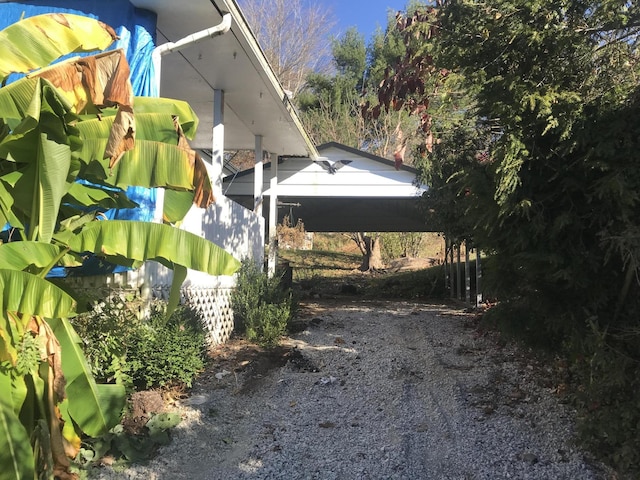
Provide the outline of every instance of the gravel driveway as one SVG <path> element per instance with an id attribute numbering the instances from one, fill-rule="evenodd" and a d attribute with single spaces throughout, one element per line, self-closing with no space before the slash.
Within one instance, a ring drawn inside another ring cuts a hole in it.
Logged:
<path id="1" fill-rule="evenodd" d="M 608 472 L 572 444 L 572 411 L 560 403 L 552 381 L 544 378 L 545 370 L 512 347 L 499 347 L 491 335 L 479 335 L 473 327 L 472 315 L 450 307 L 411 302 L 353 301 L 307 304 L 302 319 L 307 326 L 288 341 L 287 363 L 267 371 L 231 354 L 203 379 L 183 405 L 185 419 L 173 434 L 173 441 L 147 466 L 136 466 L 118 474 L 104 468 L 98 479 L 346 479 L 446 479 L 475 480 L 519 479 L 572 480 L 613 478 Z"/>

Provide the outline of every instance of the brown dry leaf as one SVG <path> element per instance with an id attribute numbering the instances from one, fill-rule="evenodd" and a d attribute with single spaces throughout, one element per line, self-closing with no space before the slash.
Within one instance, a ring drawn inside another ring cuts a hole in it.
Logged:
<path id="1" fill-rule="evenodd" d="M 51 328 L 45 320 L 41 318 L 39 328 L 39 335 L 43 338 L 46 351 L 46 359 L 48 362 L 53 376 L 52 383 L 53 390 L 57 397 L 56 402 L 60 402 L 66 398 L 66 394 L 65 390 L 66 382 L 62 369 L 61 358 L 61 348 L 60 344 Z"/>
<path id="2" fill-rule="evenodd" d="M 193 203 L 200 208 L 206 208 L 210 205 L 215 202 L 205 163 L 197 152 L 191 148 L 180 126 L 178 119 L 174 117 L 174 123 L 178 136 L 178 147 L 188 152 L 191 166 L 193 170 L 193 175 L 194 199 Z"/>
<path id="3" fill-rule="evenodd" d="M 70 471 L 70 463 L 65 446 L 65 442 L 62 434 L 63 422 L 57 403 L 64 398 L 64 378 L 62 374 L 60 358 L 61 349 L 58 341 L 48 324 L 42 319 L 40 323 L 40 335 L 44 335 L 47 340 L 46 346 L 49 358 L 49 365 L 46 386 L 47 399 L 46 400 L 49 413 L 49 433 L 51 453 L 54 465 L 54 477 L 62 480 L 75 480 L 79 477 Z M 61 395 L 58 389 L 62 389 L 62 397 Z"/>
<path id="4" fill-rule="evenodd" d="M 124 153 L 134 147 L 135 139 L 135 123 L 133 113 L 133 90 L 129 79 L 130 71 L 123 49 L 119 49 L 88 57 L 74 58 L 36 72 L 31 75 L 49 80 L 64 96 L 71 104 L 77 113 L 108 107 L 117 107 L 118 109 L 110 134 L 104 158 L 110 158 L 110 169 L 118 162 Z"/>
<path id="5" fill-rule="evenodd" d="M 104 158 L 110 158 L 109 167 L 112 169 L 120 160 L 126 151 L 132 150 L 135 145 L 135 121 L 133 112 L 130 107 L 119 106 L 117 113 L 113 124 L 105 151 Z"/>

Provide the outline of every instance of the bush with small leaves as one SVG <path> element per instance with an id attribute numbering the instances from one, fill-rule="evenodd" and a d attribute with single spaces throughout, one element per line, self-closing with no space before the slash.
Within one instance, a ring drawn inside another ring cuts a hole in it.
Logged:
<path id="1" fill-rule="evenodd" d="M 103 300 L 93 301 L 91 310 L 72 319 L 73 326 L 83 341 L 85 354 L 93 374 L 97 381 L 103 383 L 115 383 L 124 385 L 130 392 L 133 388 L 129 366 L 126 360 L 127 349 L 134 333 L 141 326 L 141 322 L 138 318 L 136 308 L 139 302 L 133 295 L 115 294 Z"/>
<path id="2" fill-rule="evenodd" d="M 190 387 L 197 374 L 204 368 L 205 350 L 206 345 L 204 329 L 196 313 L 187 307 L 180 307 L 167 319 L 163 305 L 157 304 L 153 305 L 150 318 L 141 321 L 137 316 L 135 309 L 130 306 L 135 304 L 135 299 L 115 296 L 108 301 L 96 303 L 92 311 L 78 316 L 74 321 L 74 326 L 85 344 L 85 350 L 89 363 L 96 378 L 105 383 L 121 383 L 130 391 L 158 387 L 186 385 Z"/>
<path id="3" fill-rule="evenodd" d="M 203 370 L 206 347 L 204 330 L 195 313 L 186 307 L 180 307 L 167 319 L 162 311 L 157 311 L 153 313 L 148 321 L 134 332 L 131 343 L 127 350 L 127 362 L 131 370 L 134 384 L 138 389 L 145 389 L 159 387 L 184 385 L 190 387 L 198 373 Z"/>
<path id="4" fill-rule="evenodd" d="M 235 326 L 236 331 L 246 336 L 248 340 L 269 347 L 277 345 L 281 336 L 285 334 L 296 309 L 297 303 L 290 289 L 283 287 L 278 276 L 270 279 L 253 261 L 245 261 L 239 271 L 237 285 L 231 297 Z"/>

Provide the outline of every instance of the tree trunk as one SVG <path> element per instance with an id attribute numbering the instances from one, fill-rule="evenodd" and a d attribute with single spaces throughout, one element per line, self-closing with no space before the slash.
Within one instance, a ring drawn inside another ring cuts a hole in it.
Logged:
<path id="1" fill-rule="evenodd" d="M 384 269 L 384 264 L 382 260 L 381 249 L 381 239 L 378 234 L 374 237 L 367 235 L 363 232 L 352 233 L 351 236 L 352 240 L 357 244 L 363 256 L 362 263 L 359 269 L 362 271 L 372 271 Z"/>

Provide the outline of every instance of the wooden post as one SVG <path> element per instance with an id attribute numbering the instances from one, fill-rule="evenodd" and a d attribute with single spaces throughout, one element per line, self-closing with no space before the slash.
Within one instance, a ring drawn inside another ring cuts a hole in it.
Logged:
<path id="1" fill-rule="evenodd" d="M 448 252 L 449 242 L 447 237 L 445 235 L 444 240 L 445 247 L 444 258 L 444 278 L 445 292 L 450 289 L 449 276 L 449 263 Z"/>

